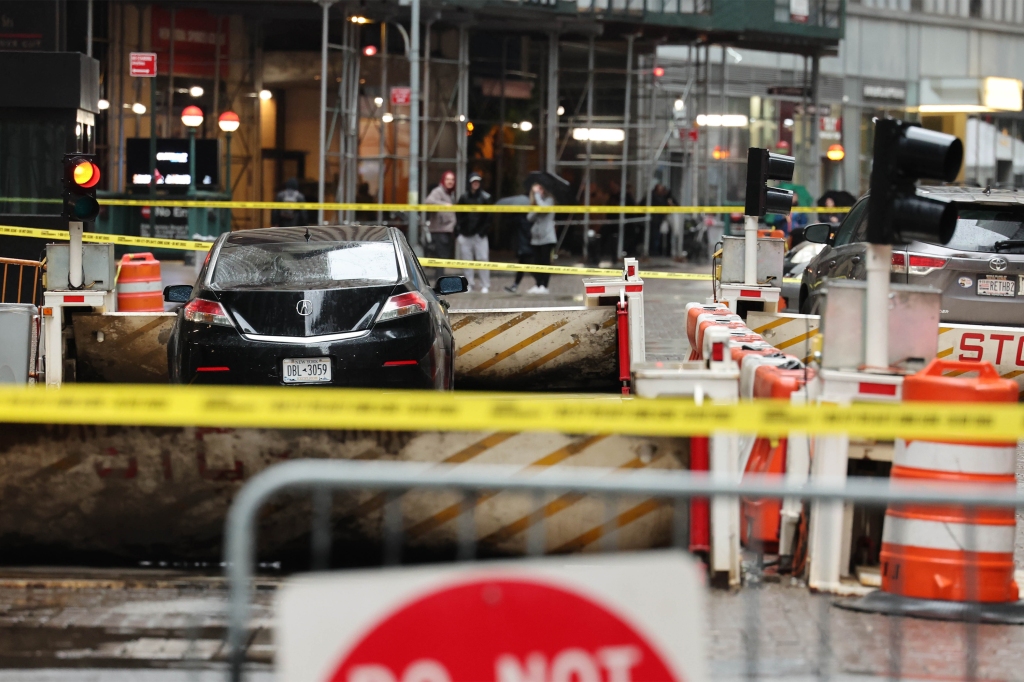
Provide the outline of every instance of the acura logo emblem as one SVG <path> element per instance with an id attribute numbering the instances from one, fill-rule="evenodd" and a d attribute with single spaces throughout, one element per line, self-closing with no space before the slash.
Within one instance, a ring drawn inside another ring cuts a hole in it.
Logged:
<path id="1" fill-rule="evenodd" d="M 296 305 L 296 309 L 299 315 L 306 316 L 310 315 L 312 311 L 312 302 L 307 299 L 303 299 L 298 301 Z"/>
<path id="2" fill-rule="evenodd" d="M 994 271 L 1005 271 L 1008 265 L 1008 261 L 1004 258 L 998 257 L 990 260 L 989 263 L 990 269 Z"/>

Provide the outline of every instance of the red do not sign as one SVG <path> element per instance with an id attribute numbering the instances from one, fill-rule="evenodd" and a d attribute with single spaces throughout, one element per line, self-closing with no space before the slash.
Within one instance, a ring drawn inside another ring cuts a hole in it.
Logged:
<path id="1" fill-rule="evenodd" d="M 348 652 L 329 678 L 331 682 L 607 682 L 667 682 L 681 679 L 670 673 L 670 664 L 629 624 L 603 606 L 586 597 L 555 586 L 524 580 L 480 580 L 442 589 L 410 603 L 385 618 Z"/>
<path id="2" fill-rule="evenodd" d="M 677 551 L 595 557 L 564 557 L 333 573 L 292 577 L 286 581 L 277 597 L 274 637 L 277 648 L 274 665 L 279 678 L 293 682 L 666 682 L 707 682 L 702 568 L 690 557 Z"/>

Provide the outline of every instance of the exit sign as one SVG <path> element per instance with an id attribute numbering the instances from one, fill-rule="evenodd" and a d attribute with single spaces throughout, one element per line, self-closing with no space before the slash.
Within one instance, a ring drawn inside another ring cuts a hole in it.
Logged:
<path id="1" fill-rule="evenodd" d="M 130 76 L 137 77 L 155 77 L 157 74 L 157 54 L 150 52 L 130 52 Z"/>

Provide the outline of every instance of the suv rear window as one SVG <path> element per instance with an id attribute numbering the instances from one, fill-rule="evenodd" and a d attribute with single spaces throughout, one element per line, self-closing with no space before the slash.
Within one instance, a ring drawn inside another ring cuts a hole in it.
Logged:
<path id="1" fill-rule="evenodd" d="M 290 289 L 294 290 L 340 288 L 394 284 L 399 281 L 400 275 L 393 242 L 324 242 L 320 241 L 252 244 L 224 244 L 218 256 L 210 285 L 216 289 Z"/>
<path id="2" fill-rule="evenodd" d="M 946 247 L 954 250 L 982 252 L 995 252 L 997 242 L 1016 240 L 1024 240 L 1024 209 L 1012 209 L 989 207 L 982 208 L 962 207 L 959 211 L 959 218 L 952 238 Z M 1009 246 L 1000 250 L 1007 251 L 1020 250 L 1022 246 Z"/>

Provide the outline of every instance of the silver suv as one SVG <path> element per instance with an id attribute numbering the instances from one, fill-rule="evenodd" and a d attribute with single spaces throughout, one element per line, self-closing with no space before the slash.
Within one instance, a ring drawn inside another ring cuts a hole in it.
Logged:
<path id="1" fill-rule="evenodd" d="M 917 195 L 957 205 L 959 217 L 952 239 L 944 246 L 918 241 L 893 247 L 891 282 L 931 286 L 942 292 L 941 320 L 947 322 L 993 325 L 1024 325 L 1024 193 L 1013 190 L 982 190 L 977 188 L 927 187 L 918 189 Z M 799 297 L 801 312 L 818 314 L 828 279 L 862 280 L 866 277 L 865 262 L 868 204 L 866 196 L 857 202 L 838 228 L 822 224 L 807 227 L 807 241 L 826 244 L 825 248 L 809 262 L 803 274 Z"/>

